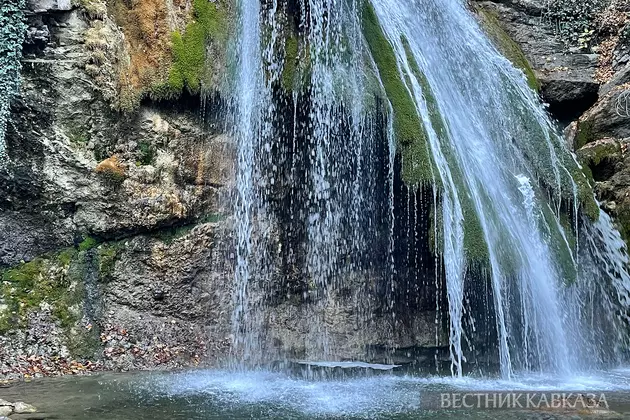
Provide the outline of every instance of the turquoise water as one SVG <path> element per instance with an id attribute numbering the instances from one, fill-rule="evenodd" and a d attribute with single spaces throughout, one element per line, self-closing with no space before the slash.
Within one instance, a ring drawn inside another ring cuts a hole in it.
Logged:
<path id="1" fill-rule="evenodd" d="M 630 369 L 617 369 L 612 371 L 563 379 L 532 375 L 511 381 L 477 378 L 414 377 L 406 375 L 380 374 L 372 376 L 339 378 L 330 380 L 310 380 L 286 373 L 267 371 L 238 372 L 219 370 L 124 374 L 105 374 L 86 377 L 71 377 L 39 380 L 15 384 L 8 388 L 0 388 L 0 397 L 12 401 L 22 400 L 37 406 L 41 412 L 34 416 L 24 418 L 112 420 L 131 419 L 143 420 L 190 419 L 391 419 L 506 419 L 630 418 Z M 520 390 L 607 391 L 610 408 L 617 413 L 598 412 L 594 413 L 541 410 L 461 410 L 427 409 L 424 399 L 442 392 L 468 392 L 473 391 Z"/>

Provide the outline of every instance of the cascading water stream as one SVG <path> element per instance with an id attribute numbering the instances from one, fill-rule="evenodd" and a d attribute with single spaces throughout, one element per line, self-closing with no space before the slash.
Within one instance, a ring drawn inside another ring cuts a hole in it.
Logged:
<path id="1" fill-rule="evenodd" d="M 468 290 L 487 280 L 490 288 L 483 297 L 492 313 L 499 364 L 504 378 L 525 371 L 553 372 L 564 376 L 588 367 L 581 362 L 589 357 L 603 364 L 618 359 L 628 335 L 614 333 L 625 326 L 630 284 L 623 242 L 605 214 L 584 216 L 583 176 L 520 71 L 498 53 L 462 0 L 382 0 L 369 2 L 394 53 L 397 70 L 423 126 L 433 185 L 406 185 L 407 236 L 418 240 L 417 226 L 423 205 L 429 206 L 433 221 L 429 228 L 436 254 L 435 281 L 436 305 L 439 312 L 440 278 L 445 277 L 451 374 L 462 377 L 480 317 L 490 315 L 470 312 Z M 380 73 L 376 62 L 370 58 L 361 23 L 365 5 L 362 1 L 312 0 L 301 2 L 301 25 L 309 59 L 309 89 L 291 94 L 290 139 L 279 133 L 281 105 L 274 100 L 288 49 L 282 42 L 283 2 L 268 2 L 262 11 L 258 1 L 240 3 L 241 24 L 235 136 L 238 142 L 238 165 L 236 211 L 236 308 L 234 316 L 236 344 L 249 360 L 262 352 L 266 319 L 270 312 L 265 300 L 280 264 L 270 249 L 282 247 L 272 240 L 277 224 L 272 209 L 274 187 L 282 176 L 274 152 L 290 142 L 290 183 L 298 182 L 298 147 L 308 148 L 302 184 L 306 189 L 303 208 L 296 209 L 299 195 L 291 196 L 290 223 L 305 224 L 304 244 L 288 244 L 297 256 L 303 248 L 305 268 L 301 274 L 308 288 L 303 297 L 311 317 L 304 341 L 312 344 L 306 356 L 334 360 L 336 343 L 329 331 L 338 293 L 354 285 L 352 277 L 368 277 L 375 270 L 374 259 L 384 260 L 387 287 L 354 291 L 366 307 L 356 308 L 365 314 L 361 327 L 370 335 L 374 294 L 384 294 L 389 304 L 379 310 L 391 313 L 391 330 L 398 328 L 395 302 L 415 288 L 434 283 L 425 279 L 400 291 L 396 261 L 397 214 L 395 210 L 396 161 L 410 157 L 400 150 L 392 120 L 398 111 L 393 101 L 387 101 L 385 172 L 381 196 L 368 190 L 374 186 L 366 181 L 376 166 L 375 114 L 364 102 L 368 79 Z M 584 324 L 605 318 L 610 324 L 601 334 L 615 334 L 614 352 L 603 349 L 599 332 L 584 333 Z M 370 248 L 379 241 L 369 235 L 384 225 L 386 251 Z M 300 123 L 298 103 L 308 103 L 308 112 Z M 589 281 L 598 278 L 597 292 L 607 297 L 598 300 Z M 418 261 L 418 248 L 409 249 L 408 261 Z M 370 201 L 376 198 L 386 201 L 382 212 Z M 382 79 L 377 80 L 381 93 L 387 89 Z M 299 131 L 308 142 L 297 145 Z M 436 314 L 436 343 L 439 335 L 439 320 Z"/>
<path id="2" fill-rule="evenodd" d="M 240 5 L 241 30 L 238 47 L 239 53 L 237 88 L 240 93 L 237 106 L 236 127 L 234 134 L 237 140 L 238 148 L 237 193 L 235 210 L 236 230 L 235 309 L 233 314 L 234 338 L 234 346 L 237 352 L 244 352 L 243 358 L 248 358 L 256 340 L 251 337 L 254 331 L 250 324 L 250 312 L 248 290 L 251 278 L 250 259 L 252 255 L 253 238 L 252 234 L 255 221 L 255 211 L 257 207 L 255 178 L 256 174 L 255 154 L 260 145 L 259 140 L 260 123 L 259 118 L 263 104 L 261 90 L 263 86 L 260 41 L 260 10 L 258 2 L 242 1 Z"/>
<path id="3" fill-rule="evenodd" d="M 462 194 L 470 194 L 487 245 L 496 313 L 502 373 L 509 378 L 514 370 L 534 365 L 537 369 L 568 373 L 575 362 L 568 345 L 570 332 L 564 328 L 562 306 L 559 290 L 565 280 L 558 271 L 550 244 L 541 234 L 539 213 L 546 204 L 535 195 L 530 183 L 536 177 L 519 142 L 541 142 L 550 152 L 559 185 L 558 171 L 566 171 L 554 154 L 552 129 L 520 73 L 501 57 L 483 34 L 470 12 L 458 1 L 421 1 L 389 0 L 373 3 L 384 31 L 395 49 L 400 70 L 412 80 L 407 86 L 412 92 L 429 133 L 431 151 L 444 186 L 443 212 L 444 253 L 451 325 L 451 348 L 457 373 L 461 376 L 461 326 L 464 273 L 460 252 L 464 246 L 464 235 L 452 232 L 461 220 L 461 213 L 453 206 Z M 443 136 L 435 136 L 436 128 L 426 105 L 427 101 L 435 101 L 446 129 Z M 526 120 L 545 136 L 536 140 L 528 132 L 528 128 L 518 123 Z M 514 296 L 520 296 L 520 316 L 515 314 Z M 450 179 L 460 175 L 465 182 L 456 187 Z M 422 75 L 417 75 L 411 60 L 417 62 Z M 505 246 L 512 247 L 512 255 L 506 255 Z M 452 156 L 447 164 L 442 164 L 445 155 Z M 525 198 L 513 193 L 519 187 Z M 519 333 L 516 326 L 524 322 Z M 422 74 L 428 83 L 423 86 Z"/>

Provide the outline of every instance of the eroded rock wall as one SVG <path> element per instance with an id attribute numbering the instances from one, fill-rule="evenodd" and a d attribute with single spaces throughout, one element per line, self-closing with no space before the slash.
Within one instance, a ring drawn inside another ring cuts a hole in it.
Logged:
<path id="1" fill-rule="evenodd" d="M 0 377 L 64 373 L 98 368 L 123 369 L 184 366 L 212 360 L 224 353 L 229 344 L 231 303 L 229 262 L 218 238 L 229 238 L 229 220 L 224 207 L 234 171 L 233 143 L 214 123 L 224 109 L 218 93 L 207 97 L 205 114 L 199 110 L 199 98 L 182 91 L 176 100 L 153 101 L 140 92 L 133 110 L 121 112 L 115 98 L 121 91 L 121 69 L 128 68 L 129 35 L 96 2 L 30 1 L 25 12 L 28 28 L 24 50 L 21 93 L 13 100 L 6 138 L 8 160 L 0 175 Z M 88 367 L 69 364 L 74 360 L 92 361 Z"/>
<path id="2" fill-rule="evenodd" d="M 31 0 L 25 13 L 28 26 L 24 48 L 21 93 L 12 101 L 7 140 L 8 161 L 0 176 L 0 379 L 60 374 L 102 369 L 121 370 L 192 366 L 225 360 L 233 345 L 234 242 L 230 201 L 235 177 L 235 144 L 225 130 L 224 69 L 231 2 L 220 0 L 75 1 Z M 445 291 L 435 287 L 434 263 L 423 263 L 431 254 L 407 236 L 421 215 L 407 214 L 410 198 L 400 195 L 396 230 L 401 232 L 396 259 L 402 291 L 392 298 L 399 316 L 394 317 L 386 295 L 388 260 L 361 261 L 371 270 L 343 269 L 346 285 L 321 304 L 311 290 L 303 258 L 306 205 L 294 204 L 310 192 L 304 188 L 309 149 L 298 147 L 305 142 L 300 131 L 276 153 L 287 165 L 291 154 L 298 177 L 276 174 L 276 189 L 270 193 L 269 226 L 273 227 L 273 251 L 280 262 L 262 293 L 249 298 L 265 307 L 260 327 L 264 332 L 264 358 L 305 358 L 317 354 L 322 344 L 312 321 L 315 309 L 339 359 L 425 363 L 435 369 L 436 358 L 446 361 L 445 311 L 436 314 L 435 299 Z M 284 96 L 289 82 L 277 90 L 280 113 L 293 128 L 294 107 Z M 383 163 L 364 185 L 385 188 Z M 374 159 L 386 159 L 385 151 L 378 149 Z M 376 245 L 383 232 L 370 232 Z M 423 233 L 413 235 L 416 241 L 428 242 Z M 309 103 L 299 105 L 306 120 Z M 420 290 L 419 281 L 431 286 Z"/>
<path id="3" fill-rule="evenodd" d="M 540 82 L 542 100 L 549 104 L 549 111 L 565 131 L 569 147 L 575 151 L 595 187 L 596 194 L 604 209 L 612 215 L 626 240 L 630 239 L 630 162 L 626 148 L 630 140 L 630 6 L 628 2 L 615 0 L 587 0 L 583 2 L 536 0 L 494 0 L 477 2 L 484 10 L 494 15 L 503 29 L 521 46 Z"/>

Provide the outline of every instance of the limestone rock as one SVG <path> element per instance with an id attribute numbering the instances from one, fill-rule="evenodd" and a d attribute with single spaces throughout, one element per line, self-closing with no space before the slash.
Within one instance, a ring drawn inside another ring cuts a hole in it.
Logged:
<path id="1" fill-rule="evenodd" d="M 630 137 L 630 85 L 620 85 L 610 90 L 608 94 L 604 97 L 580 118 L 580 130 L 588 130 L 584 134 L 586 137 L 585 142 L 591 141 L 606 137 L 612 137 L 621 138 Z"/>
<path id="2" fill-rule="evenodd" d="M 33 413 L 37 412 L 37 409 L 32 405 L 28 404 L 24 402 L 19 401 L 14 403 L 14 410 L 15 414 L 26 414 Z"/>
<path id="3" fill-rule="evenodd" d="M 12 414 L 13 412 L 13 408 L 10 406 L 0 406 L 0 419 L 6 416 L 8 416 Z"/>
<path id="4" fill-rule="evenodd" d="M 112 112 L 109 103 L 102 98 L 108 94 L 85 70 L 83 64 L 92 60 L 97 44 L 105 42 L 104 50 L 113 51 L 119 43 L 116 36 L 88 38 L 96 27 L 113 34 L 119 29 L 109 20 L 96 22 L 77 9 L 67 10 L 62 2 L 38 2 L 41 7 L 55 7 L 54 23 L 43 15 L 29 16 L 29 26 L 34 34 L 49 30 L 43 47 L 33 37 L 25 50 L 22 93 L 15 102 L 6 141 L 11 164 L 0 171 L 0 232 L 0 266 L 11 266 L 22 260 L 28 261 L 43 253 L 78 244 L 87 234 L 109 239 L 124 237 L 176 225 L 188 224 L 217 212 L 219 191 L 233 180 L 233 145 L 229 138 L 218 136 L 201 125 L 196 114 L 177 108 L 169 109 L 148 105 L 127 116 Z M 115 165 L 106 166 L 114 157 Z"/>
<path id="5" fill-rule="evenodd" d="M 68 11 L 72 9 L 72 4 L 71 0 L 28 0 L 28 6 L 29 10 L 40 13 L 44 12 L 55 11 Z"/>

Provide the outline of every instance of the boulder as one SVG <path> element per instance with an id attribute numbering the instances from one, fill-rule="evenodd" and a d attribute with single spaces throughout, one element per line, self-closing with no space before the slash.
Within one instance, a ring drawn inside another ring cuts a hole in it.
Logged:
<path id="1" fill-rule="evenodd" d="M 24 402 L 19 401 L 14 403 L 14 405 L 13 409 L 16 415 L 17 414 L 26 414 L 33 413 L 37 412 L 37 409 L 32 405 L 28 404 Z"/>
<path id="2" fill-rule="evenodd" d="M 72 9 L 72 4 L 71 0 L 28 0 L 28 8 L 32 11 L 38 13 L 43 13 L 53 11 L 68 11 Z"/>
<path id="3" fill-rule="evenodd" d="M 560 121 L 570 121 L 580 115 L 594 104 L 598 98 L 599 85 L 587 72 L 583 73 L 573 74 L 569 71 L 553 71 L 543 74 L 539 74 L 539 79 L 541 86 L 541 95 L 545 101 L 549 104 L 549 112 Z"/>
<path id="4" fill-rule="evenodd" d="M 581 144 L 585 144 L 591 141 L 607 137 L 625 138 L 630 136 L 630 85 L 621 85 L 611 89 L 608 94 L 599 101 L 580 118 L 578 137 L 582 136 Z"/>

